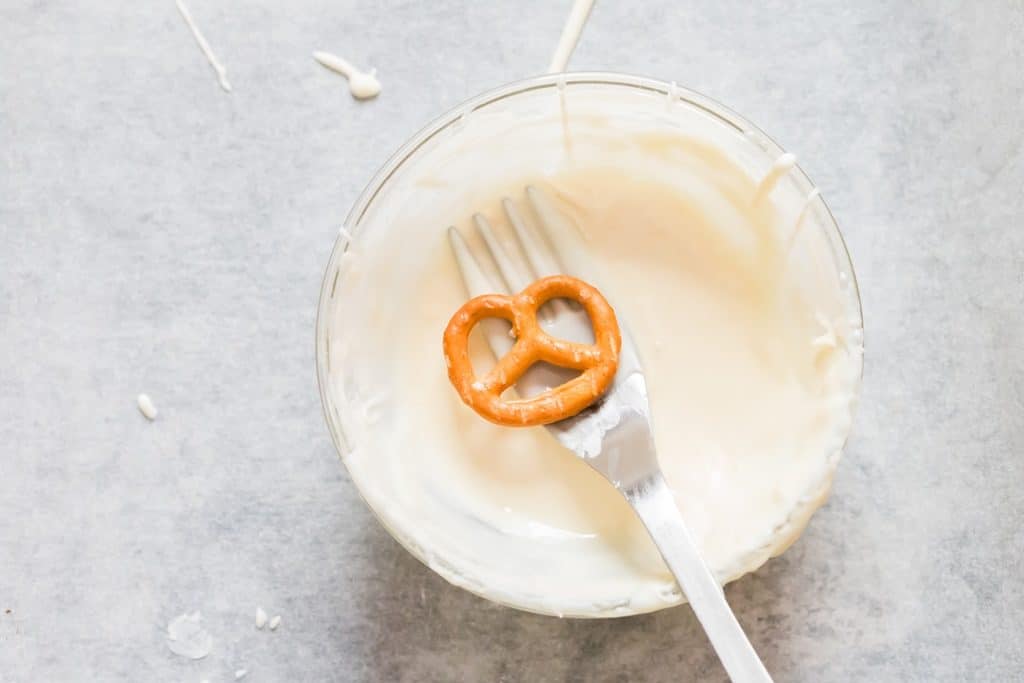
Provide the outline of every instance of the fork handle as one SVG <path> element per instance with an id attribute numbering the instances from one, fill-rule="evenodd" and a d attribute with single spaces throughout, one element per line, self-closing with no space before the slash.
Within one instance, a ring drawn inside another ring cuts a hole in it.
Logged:
<path id="1" fill-rule="evenodd" d="M 676 505 L 671 492 L 661 473 L 657 472 L 622 491 L 642 520 L 669 568 L 676 578 L 730 678 L 735 683 L 771 683 L 772 679 L 747 638 L 725 598 L 723 590 L 704 561 Z"/>

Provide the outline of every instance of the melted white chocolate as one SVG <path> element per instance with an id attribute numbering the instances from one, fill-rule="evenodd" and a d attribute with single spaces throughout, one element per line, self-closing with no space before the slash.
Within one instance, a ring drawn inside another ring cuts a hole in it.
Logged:
<path id="1" fill-rule="evenodd" d="M 398 538 L 448 579 L 497 600 L 540 611 L 573 615 L 617 614 L 649 610 L 680 601 L 679 592 L 634 513 L 608 482 L 563 448 L 543 429 L 507 429 L 485 422 L 460 402 L 447 378 L 439 340 L 448 318 L 467 298 L 443 234 L 452 221 L 470 236 L 472 212 L 482 211 L 501 234 L 510 235 L 500 200 L 506 195 L 525 205 L 524 186 L 540 186 L 558 208 L 563 265 L 572 273 L 586 262 L 638 346 L 647 377 L 659 459 L 687 523 L 722 581 L 741 575 L 791 544 L 825 494 L 846 432 L 860 367 L 858 337 L 846 322 L 852 315 L 820 226 L 805 225 L 796 244 L 789 243 L 796 219 L 811 224 L 818 215 L 803 211 L 805 195 L 789 191 L 782 178 L 793 164 L 782 158 L 761 182 L 764 161 L 739 162 L 751 143 L 741 133 L 707 128 L 699 117 L 675 129 L 609 124 L 606 100 L 572 102 L 573 154 L 570 161 L 561 147 L 563 116 L 557 108 L 534 128 L 514 117 L 465 123 L 458 141 L 443 141 L 417 168 L 404 170 L 392 199 L 357 237 L 358 268 L 346 269 L 337 286 L 338 308 L 332 319 L 332 385 L 352 453 L 345 459 L 363 494 Z M 369 423 L 358 408 L 369 396 L 383 396 L 377 421 Z M 477 368 L 492 362 L 481 339 L 476 339 Z M 500 157 L 505 165 L 482 163 Z"/>

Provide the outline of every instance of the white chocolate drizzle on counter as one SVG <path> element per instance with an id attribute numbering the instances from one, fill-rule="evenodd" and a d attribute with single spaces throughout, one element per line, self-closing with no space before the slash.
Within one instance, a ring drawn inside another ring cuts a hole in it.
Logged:
<path id="1" fill-rule="evenodd" d="M 548 68 L 548 73 L 557 73 L 565 71 L 571 56 L 578 42 L 584 25 L 594 4 L 594 0 L 575 0 L 553 56 Z"/>
<path id="2" fill-rule="evenodd" d="M 182 0 L 175 0 L 177 8 L 193 34 L 194 38 L 210 65 L 214 70 L 217 76 L 220 87 L 226 92 L 231 92 L 232 88 L 227 79 L 226 72 L 226 68 L 222 65 L 213 52 L 210 46 L 194 21 L 188 9 Z"/>
<path id="3" fill-rule="evenodd" d="M 140 411 L 147 420 L 152 421 L 157 417 L 158 412 L 152 400 L 148 395 L 143 393 L 138 395 L 137 400 L 137 405 Z"/>
<path id="4" fill-rule="evenodd" d="M 314 59 L 324 66 L 342 75 L 347 79 L 351 95 L 355 98 L 361 100 L 374 98 L 381 92 L 382 86 L 376 75 L 376 69 L 372 69 L 368 72 L 361 71 L 346 60 L 336 55 L 321 51 L 313 52 Z"/>
<path id="5" fill-rule="evenodd" d="M 559 109 L 561 116 L 562 135 L 563 143 L 567 157 L 571 157 L 572 151 L 572 143 L 570 133 L 569 119 L 566 93 L 567 87 L 564 74 L 558 78 L 556 85 L 558 93 L 559 103 Z"/>

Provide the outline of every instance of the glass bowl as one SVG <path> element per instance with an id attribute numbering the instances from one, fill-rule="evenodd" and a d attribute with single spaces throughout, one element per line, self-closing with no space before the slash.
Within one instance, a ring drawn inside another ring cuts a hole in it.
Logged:
<path id="1" fill-rule="evenodd" d="M 366 186 L 346 218 L 329 259 L 320 294 L 316 326 L 316 360 L 319 389 L 326 420 L 334 445 L 365 499 L 391 535 L 421 561 L 453 583 L 496 602 L 532 612 L 579 617 L 623 616 L 656 610 L 685 600 L 677 591 L 671 597 L 650 601 L 606 602 L 604 606 L 559 605 L 558 601 L 531 595 L 502 592 L 469 578 L 453 559 L 437 555 L 414 540 L 413 530 L 374 507 L 348 461 L 356 445 L 335 382 L 331 382 L 332 345 L 344 341 L 331 336 L 353 331 L 332 322 L 339 315 L 343 294 L 337 284 L 353 261 L 348 256 L 354 240 L 358 240 L 368 216 L 385 206 L 398 179 L 409 164 L 451 135 L 458 135 L 465 122 L 480 113 L 502 113 L 515 100 L 543 95 L 557 101 L 572 100 L 575 89 L 588 92 L 627 93 L 650 98 L 650 107 L 668 120 L 678 116 L 698 117 L 733 134 L 739 132 L 749 143 L 742 152 L 765 169 L 785 151 L 748 121 L 716 102 L 693 91 L 648 78 L 609 73 L 570 73 L 532 78 L 499 87 L 463 103 L 427 125 L 400 148 Z M 723 582 L 738 578 L 788 548 L 804 529 L 812 513 L 825 501 L 833 473 L 850 427 L 847 423 L 833 453 L 829 451 L 821 480 L 811 487 L 786 519 L 764 543 L 752 548 L 730 568 L 718 572 Z M 838 227 L 820 194 L 806 204 L 825 243 L 851 320 L 855 342 L 862 347 L 863 335 L 860 298 L 850 258 Z M 791 190 L 807 197 L 814 185 L 798 166 L 785 176 Z M 858 395 L 863 358 L 858 354 L 853 396 Z"/>

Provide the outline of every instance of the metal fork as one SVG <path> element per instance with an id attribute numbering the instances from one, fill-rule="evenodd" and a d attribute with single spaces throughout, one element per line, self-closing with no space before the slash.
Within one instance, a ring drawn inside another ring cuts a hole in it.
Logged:
<path id="1" fill-rule="evenodd" d="M 730 678 L 737 683 L 770 682 L 771 678 L 749 642 L 725 599 L 724 592 L 705 562 L 683 520 L 660 469 L 656 455 L 644 374 L 636 349 L 619 318 L 623 340 L 619 368 L 611 388 L 596 403 L 578 415 L 547 426 L 557 440 L 609 480 L 636 511 L 695 612 Z M 505 248 L 482 213 L 474 216 L 475 226 L 501 279 L 487 275 L 460 232 L 452 225 L 447 233 L 469 297 L 489 293 L 516 293 L 535 279 L 565 272 L 597 285 L 594 274 L 572 244 L 566 220 L 543 191 L 529 186 L 525 195 L 543 235 L 526 221 L 513 199 L 503 199 L 503 209 L 525 259 Z M 578 341 L 592 341 L 590 322 L 581 308 L 556 299 L 540 310 L 541 324 L 550 335 Z M 537 364 L 520 379 L 515 388 L 519 396 L 530 397 L 565 381 L 568 371 Z M 497 359 L 505 355 L 514 343 L 507 321 L 490 319 L 480 322 L 489 345 Z"/>

